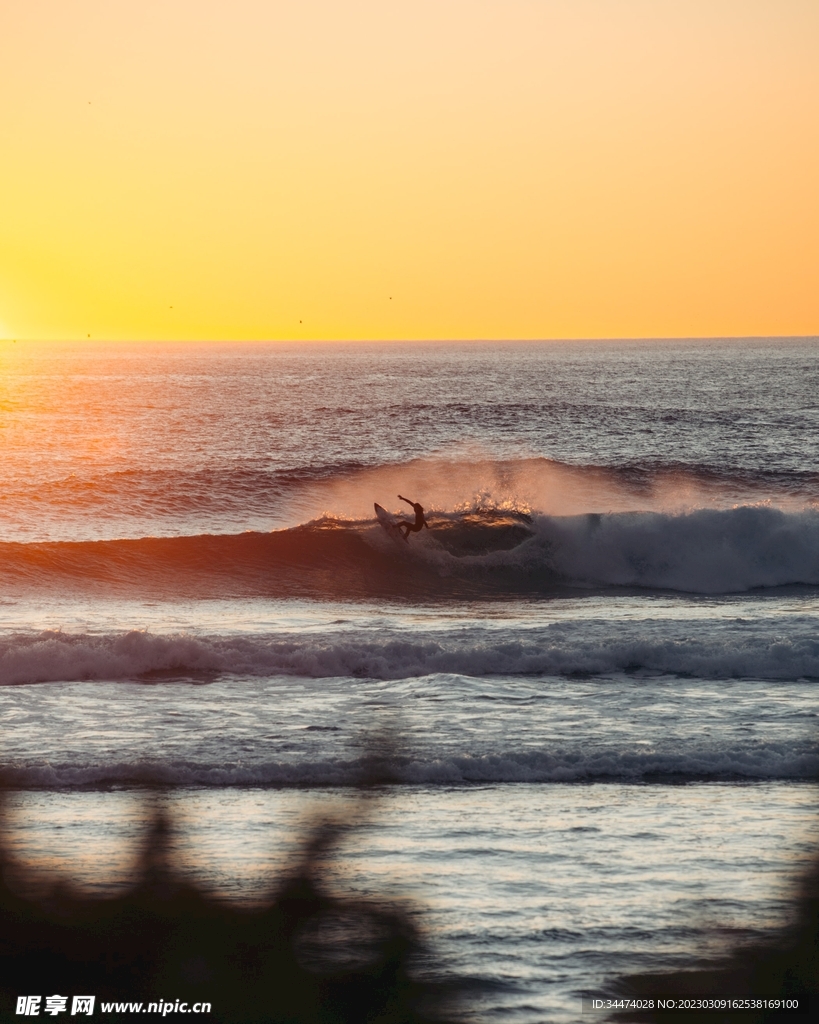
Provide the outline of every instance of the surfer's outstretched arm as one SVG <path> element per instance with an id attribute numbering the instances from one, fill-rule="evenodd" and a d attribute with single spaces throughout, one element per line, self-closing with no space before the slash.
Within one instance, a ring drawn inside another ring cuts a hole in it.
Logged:
<path id="1" fill-rule="evenodd" d="M 414 504 L 411 500 L 404 497 L 399 494 L 398 497 L 401 500 L 411 505 L 411 506 Z"/>

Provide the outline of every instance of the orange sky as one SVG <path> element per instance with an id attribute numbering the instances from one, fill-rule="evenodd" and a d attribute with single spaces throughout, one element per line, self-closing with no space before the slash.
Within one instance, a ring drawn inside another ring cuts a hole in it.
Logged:
<path id="1" fill-rule="evenodd" d="M 512 338 L 819 334 L 819 5 L 814 0 L 116 0 L 27 0 L 0 7 L 0 338 Z"/>

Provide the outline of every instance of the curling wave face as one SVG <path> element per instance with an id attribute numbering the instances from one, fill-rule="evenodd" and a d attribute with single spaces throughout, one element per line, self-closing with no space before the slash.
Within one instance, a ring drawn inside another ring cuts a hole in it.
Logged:
<path id="1" fill-rule="evenodd" d="M 678 514 L 652 511 L 554 516 L 493 509 L 428 514 L 431 530 L 413 536 L 409 545 L 396 544 L 374 520 L 345 520 L 328 516 L 299 527 L 263 533 L 91 541 L 0 544 L 0 577 L 7 593 L 30 588 L 86 589 L 166 596 L 249 596 L 335 598 L 439 598 L 562 593 L 568 588 L 637 588 L 699 594 L 720 594 L 791 585 L 819 586 L 819 511 L 810 507 L 792 512 L 760 505 L 726 509 L 702 509 Z"/>

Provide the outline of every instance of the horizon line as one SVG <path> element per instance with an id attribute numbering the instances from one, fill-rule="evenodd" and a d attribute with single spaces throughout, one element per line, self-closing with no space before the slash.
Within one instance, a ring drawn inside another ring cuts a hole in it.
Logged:
<path id="1" fill-rule="evenodd" d="M 285 344 L 472 344 L 585 343 L 704 341 L 804 341 L 819 340 L 819 332 L 807 334 L 788 334 L 642 335 L 538 337 L 438 337 L 392 338 L 231 338 L 224 337 L 172 338 L 129 337 L 125 338 L 87 337 L 47 338 L 9 337 L 0 339 L 0 344 L 15 344 L 19 342 L 30 344 L 158 344 Z"/>

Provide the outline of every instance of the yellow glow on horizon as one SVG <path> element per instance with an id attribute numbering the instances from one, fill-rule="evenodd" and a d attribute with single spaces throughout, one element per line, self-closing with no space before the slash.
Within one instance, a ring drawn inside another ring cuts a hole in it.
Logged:
<path id="1" fill-rule="evenodd" d="M 421 0 L 302 1 L 222 0 L 30 0 L 4 11 L 0 36 L 0 118 L 6 147 L 0 170 L 0 303 L 8 330 L 20 338 L 496 338 L 819 334 L 819 21 L 819 5 L 810 0 Z"/>

